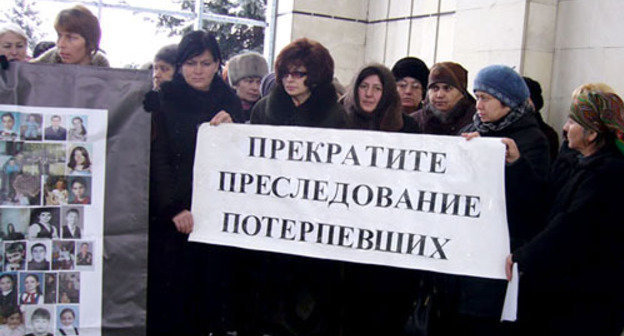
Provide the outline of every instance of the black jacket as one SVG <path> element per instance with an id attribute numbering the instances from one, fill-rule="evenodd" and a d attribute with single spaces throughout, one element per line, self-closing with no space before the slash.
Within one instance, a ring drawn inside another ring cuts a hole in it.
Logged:
<path id="1" fill-rule="evenodd" d="M 240 101 L 219 76 L 215 76 L 208 92 L 197 91 L 189 86 L 182 78 L 176 77 L 172 81 L 164 83 L 159 93 L 160 105 L 158 111 L 153 112 L 156 130 L 152 154 L 152 172 L 158 200 L 159 213 L 167 218 L 171 218 L 184 209 L 190 209 L 194 158 L 198 128 L 203 123 L 209 122 L 219 111 L 223 110 L 229 113 L 235 121 L 240 119 L 241 105 Z"/>
<path id="2" fill-rule="evenodd" d="M 588 329 L 594 335 L 618 335 L 624 327 L 624 291 L 622 285 L 624 278 L 624 245 L 622 241 L 624 230 L 621 207 L 622 201 L 620 196 L 624 187 L 624 156 L 610 144 L 592 155 L 571 160 L 569 156 L 560 156 L 553 168 L 550 180 L 550 195 L 554 196 L 546 228 L 528 243 L 513 252 L 513 258 L 531 282 L 523 289 L 539 299 L 537 308 L 550 312 L 540 317 L 547 320 L 546 326 L 553 327 L 555 331 L 574 330 L 574 334 L 587 334 Z"/>
<path id="3" fill-rule="evenodd" d="M 522 156 L 514 163 L 505 167 L 505 186 L 507 215 L 512 249 L 531 238 L 542 226 L 544 214 L 545 194 L 545 182 L 547 178 L 549 166 L 549 149 L 547 141 L 540 129 L 532 113 L 526 112 L 521 118 L 501 130 L 481 133 L 484 137 L 505 137 L 514 139 Z M 500 317 L 502 309 L 507 281 L 466 277 L 460 277 L 459 285 L 459 311 L 464 314 L 485 317 Z M 473 124 L 463 130 L 464 132 L 477 131 Z"/>
<path id="4" fill-rule="evenodd" d="M 346 115 L 342 107 L 337 101 L 337 97 L 335 89 L 331 83 L 320 85 L 312 90 L 312 94 L 304 103 L 299 106 L 295 106 L 291 98 L 281 85 L 277 85 L 268 95 L 256 103 L 252 110 L 250 124 L 280 125 L 313 127 L 328 128 L 345 128 L 347 124 Z"/>

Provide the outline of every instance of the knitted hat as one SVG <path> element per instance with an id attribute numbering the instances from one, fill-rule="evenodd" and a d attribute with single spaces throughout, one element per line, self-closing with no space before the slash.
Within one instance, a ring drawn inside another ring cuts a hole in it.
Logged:
<path id="1" fill-rule="evenodd" d="M 544 101 L 542 95 L 542 89 L 540 83 L 528 77 L 523 77 L 524 80 L 528 87 L 530 93 L 530 97 L 535 107 L 535 111 L 538 112 L 540 111 L 544 104 Z"/>
<path id="2" fill-rule="evenodd" d="M 459 64 L 452 62 L 440 62 L 442 63 L 437 63 L 432 67 L 429 75 L 427 88 L 432 85 L 438 83 L 443 83 L 454 87 L 466 95 L 467 95 L 467 77 L 468 71 Z"/>
<path id="3" fill-rule="evenodd" d="M 529 90 L 525 82 L 521 76 L 510 67 L 502 65 L 492 65 L 480 70 L 474 81 L 473 90 L 487 93 L 493 96 L 506 106 L 514 108 L 526 101 L 529 97 Z"/>
<path id="4" fill-rule="evenodd" d="M 392 69 L 392 73 L 394 76 L 396 81 L 398 81 L 405 77 L 411 77 L 418 80 L 422 84 L 423 88 L 428 88 L 428 79 L 430 72 L 428 68 L 425 63 L 421 60 L 417 58 L 413 57 L 405 57 L 396 62 Z M 423 95 L 424 95 L 426 90 L 423 90 Z"/>
<path id="5" fill-rule="evenodd" d="M 242 79 L 248 77 L 256 77 L 263 78 L 268 72 L 267 62 L 263 56 L 255 52 L 249 52 L 235 56 L 228 61 L 228 80 L 231 86 L 235 85 Z"/>

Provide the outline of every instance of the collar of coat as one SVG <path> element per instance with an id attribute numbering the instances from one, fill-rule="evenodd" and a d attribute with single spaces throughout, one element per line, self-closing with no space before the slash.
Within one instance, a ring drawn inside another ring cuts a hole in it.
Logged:
<path id="1" fill-rule="evenodd" d="M 57 47 L 53 47 L 45 52 L 36 59 L 31 61 L 32 63 L 59 64 L 63 62 L 61 58 Z M 89 65 L 93 66 L 102 67 L 111 67 L 106 57 L 98 50 L 91 58 Z"/>
<path id="2" fill-rule="evenodd" d="M 215 75 L 208 91 L 200 91 L 195 89 L 188 85 L 184 79 L 180 75 L 176 75 L 172 81 L 162 83 L 160 93 L 162 106 L 168 106 L 171 104 L 176 107 L 176 111 L 192 113 L 198 111 L 210 111 L 216 108 L 218 102 L 222 102 L 229 89 L 220 76 Z"/>
<path id="3" fill-rule="evenodd" d="M 301 116 L 315 124 L 319 123 L 325 119 L 332 113 L 334 113 L 338 98 L 334 86 L 330 83 L 325 83 L 318 86 L 312 89 L 310 97 L 305 102 L 297 107 L 281 85 L 277 85 L 271 92 L 267 98 L 267 113 L 272 119 L 281 120 L 290 120 L 295 117 L 296 113 L 301 114 Z"/>

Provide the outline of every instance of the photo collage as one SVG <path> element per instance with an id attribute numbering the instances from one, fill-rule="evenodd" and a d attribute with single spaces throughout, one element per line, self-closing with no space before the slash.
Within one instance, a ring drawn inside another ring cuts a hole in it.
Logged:
<path id="1" fill-rule="evenodd" d="M 84 212 L 91 206 L 92 194 L 92 166 L 94 158 L 88 132 L 88 114 L 26 113 L 0 110 L 0 271 L 0 325 L 6 325 L 15 332 L 11 335 L 80 335 L 81 273 L 94 271 L 94 239 L 86 239 L 84 232 L 90 228 Z"/>

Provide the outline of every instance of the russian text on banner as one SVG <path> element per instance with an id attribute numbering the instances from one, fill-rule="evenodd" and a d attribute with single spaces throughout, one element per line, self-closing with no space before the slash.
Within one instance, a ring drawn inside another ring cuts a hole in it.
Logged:
<path id="1" fill-rule="evenodd" d="M 189 240 L 200 242 L 328 259 L 428 270 L 445 273 L 504 279 L 504 260 L 510 251 L 505 209 L 504 182 L 504 146 L 499 139 L 479 138 L 469 141 L 459 137 L 428 136 L 366 131 L 338 130 L 227 124 L 214 127 L 204 124 L 199 130 L 195 163 L 192 211 L 196 225 Z"/>

